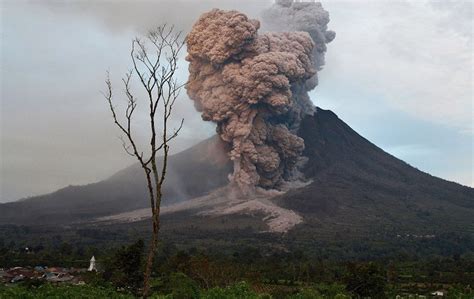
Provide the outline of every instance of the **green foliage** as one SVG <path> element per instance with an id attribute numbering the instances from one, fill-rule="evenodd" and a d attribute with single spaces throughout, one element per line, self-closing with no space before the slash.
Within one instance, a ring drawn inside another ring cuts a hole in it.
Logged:
<path id="1" fill-rule="evenodd" d="M 141 287 L 143 279 L 143 274 L 142 267 L 144 248 L 144 242 L 140 240 L 129 246 L 120 248 L 106 264 L 106 268 L 104 274 L 104 278 L 112 282 L 115 287 L 129 290 L 135 292 Z"/>
<path id="2" fill-rule="evenodd" d="M 349 294 L 347 293 L 345 285 L 339 283 L 333 282 L 335 283 L 319 283 L 314 286 L 314 289 L 320 294 L 327 298 L 334 298 L 338 296 L 343 299 L 346 294 L 349 299 Z"/>
<path id="3" fill-rule="evenodd" d="M 174 299 L 195 299 L 199 298 L 199 289 L 196 283 L 191 279 L 183 273 L 173 273 L 170 278 L 170 285 L 172 297 Z"/>
<path id="4" fill-rule="evenodd" d="M 299 293 L 288 297 L 290 299 L 316 299 L 323 298 L 319 292 L 312 288 L 305 288 L 301 290 L 300 291 Z"/>
<path id="5" fill-rule="evenodd" d="M 86 285 L 79 286 L 71 285 L 57 285 L 45 284 L 38 287 L 33 290 L 23 286 L 20 284 L 10 286 L 0 286 L 0 299 L 14 299 L 18 298 L 25 299 L 74 299 L 78 298 L 85 299 L 110 298 L 117 299 L 128 299 L 134 298 L 133 296 L 124 294 L 117 293 L 113 288 L 97 287 Z"/>
<path id="6" fill-rule="evenodd" d="M 352 297 L 346 294 L 344 285 L 334 283 L 332 284 L 325 284 L 321 283 L 311 287 L 305 287 L 299 290 L 297 294 L 290 295 L 285 298 L 292 299 L 319 299 L 325 298 L 348 299 Z"/>
<path id="7" fill-rule="evenodd" d="M 236 284 L 225 288 L 213 288 L 203 293 L 201 296 L 202 299 L 224 299 L 222 298 L 229 299 L 263 299 L 272 298 L 266 294 L 258 294 L 252 290 L 249 285 L 245 282 L 240 282 Z"/>
<path id="8" fill-rule="evenodd" d="M 451 286 L 448 290 L 448 294 L 449 298 L 464 299 L 470 299 L 474 298 L 474 290 L 470 287 L 465 287 L 459 284 L 456 284 Z"/>
<path id="9" fill-rule="evenodd" d="M 381 268 L 373 262 L 361 264 L 349 264 L 347 273 L 345 279 L 347 285 L 346 287 L 348 291 L 358 296 L 363 297 L 381 298 L 385 298 L 386 283 L 385 274 Z"/>
<path id="10" fill-rule="evenodd" d="M 93 286 L 102 286 L 100 287 L 107 286 L 111 286 L 111 284 L 107 281 L 106 281 L 101 273 L 95 272 L 84 272 L 86 273 L 82 273 L 81 276 L 82 280 L 87 284 Z"/>
<path id="11" fill-rule="evenodd" d="M 405 255 L 388 259 L 379 259 L 375 262 L 362 262 L 356 259 L 348 265 L 346 261 L 336 261 L 325 258 L 323 253 L 319 256 L 313 256 L 307 252 L 289 248 L 289 252 L 276 251 L 243 245 L 216 252 L 204 247 L 179 247 L 171 243 L 161 243 L 153 269 L 152 286 L 153 298 L 177 299 L 182 298 L 271 298 L 260 293 L 270 293 L 273 299 L 288 298 L 345 298 L 370 296 L 374 298 L 395 297 L 402 294 L 428 294 L 438 289 L 445 289 L 456 298 L 474 298 L 472 287 L 474 279 L 474 253 L 454 254 L 448 257 L 434 255 L 422 258 L 410 257 Z M 36 245 L 27 246 L 36 249 L 28 253 L 15 249 L 19 246 L 3 241 L 4 249 L 0 248 L 0 265 L 5 268 L 12 266 L 27 266 L 42 265 L 71 267 L 76 265 L 75 260 L 84 259 L 78 267 L 87 267 L 90 256 L 95 255 L 104 272 L 89 272 L 78 274 L 89 288 L 98 290 L 100 295 L 106 289 L 121 297 L 124 293 L 139 294 L 143 272 L 142 264 L 144 247 L 143 242 L 139 241 L 127 247 L 113 248 L 78 247 L 70 242 L 72 249 L 60 238 L 55 238 L 58 244 L 52 247 L 43 239 Z M 28 280 L 10 287 L 14 290 L 36 294 L 38 289 L 46 290 L 49 286 L 44 286 L 42 281 Z M 24 298 L 21 296 L 5 295 L 6 289 L 1 289 L 0 298 Z M 367 250 L 362 245 L 359 250 Z M 248 283 L 236 283 L 244 280 Z"/>
<path id="12" fill-rule="evenodd" d="M 35 279 L 25 279 L 19 284 L 22 286 L 27 289 L 33 290 L 47 283 L 43 280 Z"/>

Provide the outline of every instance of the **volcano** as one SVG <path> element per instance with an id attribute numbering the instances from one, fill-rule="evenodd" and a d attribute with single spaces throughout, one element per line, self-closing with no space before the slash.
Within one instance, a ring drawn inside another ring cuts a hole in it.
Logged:
<path id="1" fill-rule="evenodd" d="M 329 237 L 338 232 L 345 232 L 353 234 L 371 234 L 374 230 L 394 233 L 398 235 L 408 233 L 422 236 L 453 232 L 472 234 L 474 227 L 472 220 L 474 213 L 474 189 L 429 175 L 385 152 L 358 134 L 332 112 L 318 108 L 315 114 L 304 118 L 297 134 L 306 141 L 303 155 L 309 159 L 302 170 L 307 180 L 299 185 L 290 186 L 286 192 L 277 192 L 230 202 L 224 200 L 228 174 L 232 171 L 232 166 L 224 152 L 223 145 L 216 136 L 170 157 L 169 175 L 166 180 L 164 201 L 163 228 L 176 230 L 194 228 L 224 232 L 230 227 L 234 228 L 251 226 L 255 232 L 291 233 L 295 235 L 318 231 L 314 238 Z M 0 224 L 33 225 L 80 225 L 92 223 L 96 226 L 105 226 L 146 222 L 148 202 L 142 172 L 138 165 L 133 165 L 98 183 L 82 186 L 71 186 L 50 194 L 0 205 Z"/>

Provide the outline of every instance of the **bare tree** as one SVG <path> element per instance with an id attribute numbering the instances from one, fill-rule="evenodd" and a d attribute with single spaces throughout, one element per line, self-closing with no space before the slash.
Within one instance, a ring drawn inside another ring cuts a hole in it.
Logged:
<path id="1" fill-rule="evenodd" d="M 150 279 L 154 257 L 157 249 L 158 237 L 160 226 L 160 209 L 162 198 L 162 188 L 166 175 L 170 141 L 178 136 L 183 124 L 183 118 L 177 128 L 170 132 L 169 123 L 175 102 L 184 84 L 179 84 L 175 77 L 178 66 L 179 53 L 184 44 L 184 40 L 181 36 L 181 32 L 175 32 L 173 26 L 162 25 L 148 34 L 144 40 L 137 38 L 133 39 L 130 53 L 133 67 L 122 79 L 127 102 L 126 108 L 124 112 L 125 120 L 120 120 L 113 104 L 113 98 L 112 85 L 109 74 L 107 72 L 106 84 L 107 88 L 104 94 L 111 110 L 114 122 L 123 134 L 121 138 L 123 147 L 127 153 L 138 160 L 145 173 L 152 216 L 152 236 L 145 267 L 144 278 L 143 297 L 148 297 L 150 289 Z M 132 121 L 137 105 L 137 99 L 131 89 L 131 79 L 138 77 L 141 86 L 146 92 L 149 116 L 150 130 L 149 147 L 146 154 L 139 148 L 138 143 L 132 131 Z"/>

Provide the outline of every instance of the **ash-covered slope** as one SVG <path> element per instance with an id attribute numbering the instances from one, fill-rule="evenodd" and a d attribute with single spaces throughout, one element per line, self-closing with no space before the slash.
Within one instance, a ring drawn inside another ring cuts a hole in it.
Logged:
<path id="1" fill-rule="evenodd" d="M 298 135 L 306 141 L 304 155 L 310 158 L 304 170 L 305 175 L 312 178 L 313 182 L 307 186 L 289 192 L 272 200 L 280 206 L 303 215 L 307 227 L 316 227 L 339 231 L 350 231 L 378 229 L 393 230 L 399 233 L 416 231 L 437 233 L 446 230 L 453 231 L 474 232 L 474 225 L 472 221 L 474 214 L 474 189 L 429 175 L 388 154 L 355 132 L 332 112 L 318 108 L 314 117 L 307 117 L 303 121 Z"/>
<path id="2" fill-rule="evenodd" d="M 288 231 L 289 235 L 299 242 L 310 242 L 323 239 L 332 239 L 336 236 L 347 239 L 354 236 L 383 235 L 389 238 L 394 238 L 398 235 L 414 235 L 421 238 L 449 233 L 474 233 L 474 226 L 472 219 L 474 215 L 474 189 L 431 176 L 390 155 L 359 135 L 332 112 L 318 108 L 314 116 L 308 116 L 302 122 L 298 135 L 304 139 L 306 148 L 304 154 L 309 159 L 304 170 L 306 177 L 312 179 L 311 183 L 270 199 L 275 206 L 265 205 L 269 208 L 277 208 L 295 213 L 301 219 L 286 226 L 280 232 Z M 187 210 L 180 209 L 175 211 L 174 215 L 167 213 L 163 215 L 163 227 L 166 231 L 167 222 L 172 231 L 189 231 L 190 224 L 208 231 L 228 230 L 229 226 L 210 226 L 208 221 L 231 223 L 239 223 L 242 216 L 253 217 L 253 221 L 260 220 L 260 231 L 279 231 L 272 228 L 271 220 L 285 217 L 259 211 L 259 207 L 235 209 L 242 205 L 228 202 L 227 205 L 238 211 L 233 216 L 225 212 L 215 213 L 216 207 L 210 206 L 207 213 L 201 209 L 193 209 L 191 204 Z M 253 196 L 247 201 L 258 203 Z M 207 220 L 202 215 L 214 215 Z M 179 217 L 179 213 L 185 213 L 187 217 Z"/>
<path id="3" fill-rule="evenodd" d="M 294 211 L 304 219 L 292 233 L 303 234 L 310 232 L 322 234 L 345 231 L 352 233 L 384 228 L 398 233 L 419 230 L 425 232 L 453 231 L 474 232 L 472 221 L 474 213 L 474 189 L 433 177 L 414 168 L 380 149 L 356 133 L 332 112 L 318 108 L 314 116 L 308 116 L 303 120 L 298 135 L 305 140 L 305 154 L 309 159 L 304 170 L 305 176 L 312 179 L 312 183 L 271 199 L 274 204 L 289 211 Z M 43 223 L 67 223 L 126 212 L 148 206 L 140 169 L 133 165 L 102 182 L 82 187 L 69 187 L 51 194 L 14 203 L 0 205 L 0 223 L 34 224 Z M 215 139 L 210 139 L 172 157 L 166 191 L 166 204 L 181 201 L 203 195 L 227 183 L 227 174 L 232 172 L 232 167 L 219 149 L 220 143 Z M 191 225 L 207 225 L 202 213 L 199 220 L 188 213 L 185 218 L 170 213 L 164 215 L 163 230 L 170 229 L 186 229 Z M 214 222 L 221 216 L 227 223 L 232 222 L 232 215 L 212 216 Z M 219 230 L 229 226 L 212 225 L 209 229 Z M 310 233 L 300 238 L 315 237 Z"/>
<path id="4" fill-rule="evenodd" d="M 332 112 L 318 108 L 314 116 L 307 116 L 302 122 L 298 133 L 305 141 L 305 156 L 309 158 L 304 171 L 306 177 L 312 179 L 310 183 L 277 196 L 268 195 L 262 199 L 255 195 L 243 202 L 233 200 L 223 195 L 217 199 L 219 191 L 205 197 L 192 200 L 163 211 L 163 229 L 186 234 L 190 241 L 193 237 L 191 232 L 201 231 L 201 236 L 208 234 L 221 238 L 235 227 L 246 227 L 245 222 L 257 232 L 287 232 L 290 239 L 297 243 L 311 244 L 317 240 L 334 240 L 335 236 L 344 240 L 369 236 L 389 239 L 408 235 L 423 239 L 450 233 L 472 234 L 474 230 L 472 219 L 474 215 L 474 189 L 440 179 L 420 171 L 385 152 L 359 135 Z M 114 219 L 128 221 L 124 215 L 117 215 Z M 215 223 L 224 223 L 227 225 L 215 225 Z"/>
<path id="5" fill-rule="evenodd" d="M 143 172 L 139 165 L 135 164 L 100 182 L 83 186 L 70 186 L 50 194 L 30 198 L 10 203 L 0 204 L 0 224 L 10 223 L 15 224 L 63 224 L 80 221 L 117 213 L 124 212 L 149 206 Z M 232 167 L 222 149 L 222 144 L 217 137 L 213 137 L 170 157 L 164 192 L 165 196 L 164 205 L 174 203 L 205 194 L 207 192 L 223 185 L 228 181 L 226 175 L 231 172 Z"/>

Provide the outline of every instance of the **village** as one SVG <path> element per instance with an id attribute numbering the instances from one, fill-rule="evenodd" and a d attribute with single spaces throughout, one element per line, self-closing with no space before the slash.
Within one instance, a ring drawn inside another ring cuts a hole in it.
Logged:
<path id="1" fill-rule="evenodd" d="M 90 264 L 88 268 L 70 268 L 41 266 L 29 267 L 14 267 L 7 269 L 0 268 L 0 282 L 4 284 L 11 284 L 27 280 L 34 281 L 44 281 L 52 283 L 67 283 L 79 285 L 85 284 L 83 277 L 86 272 L 97 272 L 97 265 L 95 257 L 93 255 L 90 260 Z"/>

